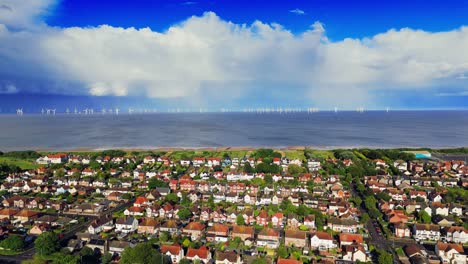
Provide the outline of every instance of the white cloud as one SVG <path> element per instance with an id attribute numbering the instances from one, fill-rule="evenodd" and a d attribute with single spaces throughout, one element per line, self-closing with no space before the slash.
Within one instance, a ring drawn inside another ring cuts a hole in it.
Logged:
<path id="1" fill-rule="evenodd" d="M 304 15 L 306 14 L 305 11 L 304 11 L 300 9 L 297 8 L 295 9 L 288 11 L 297 15 Z"/>
<path id="2" fill-rule="evenodd" d="M 193 16 L 161 33 L 148 29 L 122 28 L 109 26 L 60 28 L 45 26 L 38 29 L 9 30 L 13 23 L 0 19 L 6 26 L 0 25 L 0 57 L 4 58 L 0 63 L 0 78 L 13 84 L 18 91 L 29 91 L 46 90 L 50 92 L 70 94 L 112 95 L 144 95 L 156 98 L 174 98 L 185 97 L 196 103 L 209 103 L 210 98 L 218 100 L 231 100 L 269 92 L 271 83 L 281 84 L 282 88 L 276 88 L 274 95 L 295 97 L 310 100 L 310 105 L 325 106 L 336 105 L 353 107 L 377 100 L 373 94 L 381 90 L 403 91 L 409 89 L 432 89 L 437 86 L 464 89 L 468 88 L 468 81 L 457 77 L 468 75 L 468 53 L 463 51 L 468 45 L 468 27 L 434 33 L 410 29 L 392 30 L 364 39 L 347 39 L 340 41 L 329 41 L 322 23 L 314 22 L 310 29 L 300 34 L 294 34 L 277 24 L 266 24 L 258 20 L 250 25 L 233 23 L 222 19 L 212 12 L 207 12 L 201 17 Z"/>
<path id="3" fill-rule="evenodd" d="M 47 14 L 57 1 L 55 0 L 0 0 L 0 24 L 5 24 L 17 28 L 22 28 L 36 26 L 41 23 L 41 17 Z"/>

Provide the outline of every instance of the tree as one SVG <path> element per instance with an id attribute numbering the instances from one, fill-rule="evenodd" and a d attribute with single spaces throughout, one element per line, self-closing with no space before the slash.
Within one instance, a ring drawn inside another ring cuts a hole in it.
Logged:
<path id="1" fill-rule="evenodd" d="M 378 250 L 378 263 L 383 264 L 392 264 L 393 262 L 393 258 L 391 254 L 383 250 Z"/>
<path id="2" fill-rule="evenodd" d="M 132 264 L 136 263 L 141 264 L 163 264 L 164 260 L 160 253 L 159 253 L 148 243 L 141 243 L 132 248 L 128 246 L 122 253 L 120 263 L 125 264 Z"/>
<path id="3" fill-rule="evenodd" d="M 152 177 L 148 182 L 148 188 L 150 189 L 154 189 L 158 187 L 167 187 L 169 186 L 168 183 L 165 182 L 155 177 Z"/>
<path id="4" fill-rule="evenodd" d="M 56 233 L 52 232 L 44 232 L 37 238 L 34 244 L 35 249 L 37 253 L 41 256 L 47 256 L 59 250 L 60 248 L 58 235 Z"/>
<path id="5" fill-rule="evenodd" d="M 159 236 L 159 240 L 162 242 L 166 242 L 168 241 L 170 236 L 168 232 L 163 232 L 165 231 L 161 232 L 160 232 Z"/>
<path id="6" fill-rule="evenodd" d="M 245 221 L 243 216 L 244 215 L 240 214 L 238 216 L 237 214 L 236 220 L 236 224 L 239 225 L 245 225 Z"/>
<path id="7" fill-rule="evenodd" d="M 184 258 L 180 260 L 179 263 L 180 264 L 191 264 L 190 260 L 189 260 L 185 258 Z"/>
<path id="8" fill-rule="evenodd" d="M 287 258 L 289 256 L 288 251 L 283 245 L 280 245 L 278 249 L 278 256 L 282 258 Z"/>
<path id="9" fill-rule="evenodd" d="M 111 263 L 112 259 L 112 254 L 108 253 L 107 253 L 103 255 L 101 259 L 102 264 L 107 264 Z"/>
<path id="10" fill-rule="evenodd" d="M 419 215 L 418 213 L 419 221 L 421 221 L 423 223 L 427 224 L 431 223 L 431 216 L 424 210 L 420 210 Z"/>
<path id="11" fill-rule="evenodd" d="M 1 240 L 0 246 L 4 248 L 12 250 L 17 251 L 23 248 L 24 246 L 24 242 L 22 238 L 18 236 L 12 235 L 9 236 L 9 237 L 2 241 Z"/>
<path id="12" fill-rule="evenodd" d="M 179 196 L 178 198 L 177 194 L 174 193 L 170 193 L 166 195 L 166 201 L 173 203 L 177 203 L 179 200 Z"/>
<path id="13" fill-rule="evenodd" d="M 243 168 L 244 173 L 254 173 L 255 171 L 255 169 L 249 164 L 251 163 L 246 162 Z"/>
<path id="14" fill-rule="evenodd" d="M 363 224 L 367 223 L 370 219 L 369 214 L 367 213 L 363 213 L 361 216 L 360 223 Z"/>
<path id="15" fill-rule="evenodd" d="M 290 164 L 288 167 L 288 173 L 292 174 L 293 175 L 298 175 L 300 173 L 304 172 L 304 168 L 295 164 Z"/>
<path id="16" fill-rule="evenodd" d="M 185 208 L 181 208 L 177 213 L 178 217 L 182 220 L 186 220 L 190 218 L 192 214 L 192 213 L 189 209 Z"/>

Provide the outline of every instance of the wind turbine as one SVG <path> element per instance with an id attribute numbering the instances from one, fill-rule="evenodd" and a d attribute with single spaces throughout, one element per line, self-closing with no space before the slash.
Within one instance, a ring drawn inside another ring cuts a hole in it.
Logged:
<path id="1" fill-rule="evenodd" d="M 70 112 L 69 108 L 66 108 L 66 114 L 69 114 Z"/>
<path id="2" fill-rule="evenodd" d="M 118 115 L 120 110 L 118 109 L 120 108 L 116 108 L 115 110 L 115 114 Z"/>
<path id="3" fill-rule="evenodd" d="M 44 115 L 45 111 L 42 107 L 41 114 Z"/>
<path id="4" fill-rule="evenodd" d="M 18 116 L 22 116 L 23 114 L 23 108 L 19 108 L 21 109 L 17 109 L 16 112 Z"/>

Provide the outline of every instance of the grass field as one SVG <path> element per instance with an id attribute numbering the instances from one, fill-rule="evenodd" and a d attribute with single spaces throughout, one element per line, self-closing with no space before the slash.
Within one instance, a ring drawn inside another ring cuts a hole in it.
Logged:
<path id="1" fill-rule="evenodd" d="M 34 164 L 32 160 L 19 159 L 7 157 L 0 157 L 0 164 L 16 165 L 17 166 L 24 170 L 35 169 L 39 167 L 41 165 L 35 164 Z"/>

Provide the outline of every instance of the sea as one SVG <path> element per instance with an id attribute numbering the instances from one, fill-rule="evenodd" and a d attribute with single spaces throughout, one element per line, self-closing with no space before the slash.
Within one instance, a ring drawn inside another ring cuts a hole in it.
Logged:
<path id="1" fill-rule="evenodd" d="M 181 148 L 250 147 L 286 147 L 297 146 L 321 149 L 351 148 L 356 147 L 383 148 L 414 147 L 446 148 L 468 146 L 468 111 L 452 111 L 367 111 L 362 113 L 350 111 L 308 113 L 304 112 L 296 113 L 170 113 L 105 115 L 101 114 L 88 115 L 72 114 L 42 115 L 26 114 L 22 116 L 10 115 L 0 115 L 0 151 L 23 150 L 48 150 L 52 151 L 86 149 L 98 150 L 103 149 L 148 149 L 176 147 Z"/>

